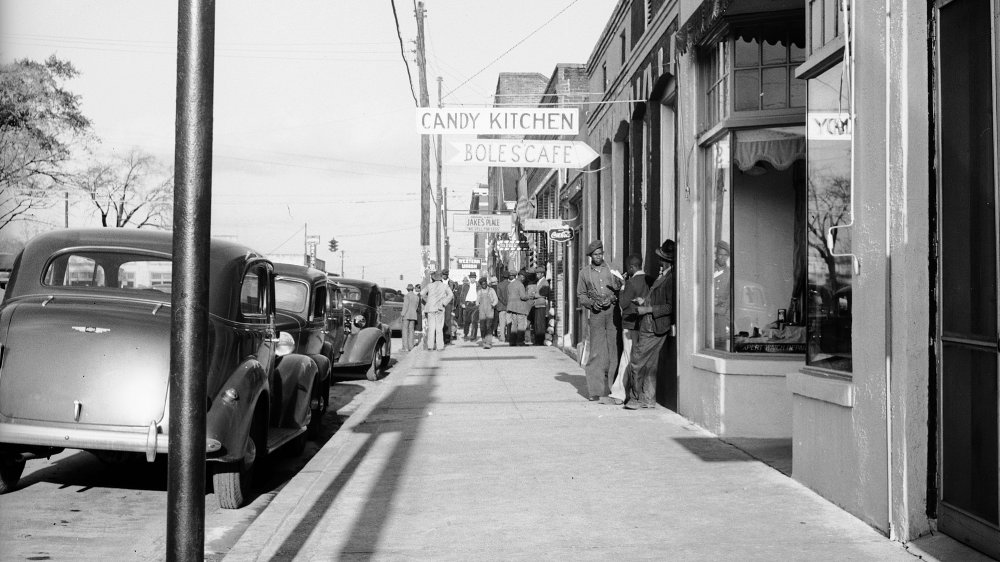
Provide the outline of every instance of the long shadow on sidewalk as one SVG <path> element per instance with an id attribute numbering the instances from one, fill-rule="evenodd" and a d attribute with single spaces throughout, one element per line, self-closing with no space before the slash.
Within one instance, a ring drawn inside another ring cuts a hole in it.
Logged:
<path id="1" fill-rule="evenodd" d="M 568 383 L 574 387 L 579 395 L 585 398 L 589 399 L 589 393 L 587 385 L 586 376 L 582 375 L 575 375 L 564 372 L 559 372 L 554 378 L 558 381 Z"/>
<path id="2" fill-rule="evenodd" d="M 363 507 L 354 522 L 340 556 L 370 555 L 377 546 L 387 518 L 391 511 L 401 476 L 409 459 L 413 440 L 420 429 L 420 420 L 424 418 L 429 405 L 433 402 L 432 394 L 436 385 L 434 380 L 438 367 L 415 367 L 409 377 L 426 381 L 418 384 L 398 384 L 371 413 L 379 412 L 378 421 L 364 421 L 350 430 L 356 434 L 366 434 L 363 442 L 333 481 L 323 490 L 275 553 L 275 559 L 294 559 L 313 534 L 335 501 L 354 476 L 356 471 L 370 453 L 380 436 L 399 434 L 388 456 L 377 451 L 381 471 L 369 491 Z M 391 413 L 394 409 L 401 414 L 393 419 Z M 394 407 L 398 401 L 401 407 Z"/>

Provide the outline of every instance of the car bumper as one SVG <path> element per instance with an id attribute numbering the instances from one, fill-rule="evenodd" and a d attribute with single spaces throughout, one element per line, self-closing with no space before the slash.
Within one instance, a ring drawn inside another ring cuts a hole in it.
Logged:
<path id="1" fill-rule="evenodd" d="M 0 444 L 23 445 L 92 450 L 122 451 L 144 453 L 151 463 L 157 453 L 167 453 L 169 448 L 167 435 L 159 425 L 153 422 L 145 429 L 133 427 L 123 428 L 100 428 L 63 427 L 48 425 L 36 425 L 12 422 L 1 422 L 0 427 Z M 221 450 L 221 444 L 216 439 L 206 439 L 206 453 L 210 454 Z"/>

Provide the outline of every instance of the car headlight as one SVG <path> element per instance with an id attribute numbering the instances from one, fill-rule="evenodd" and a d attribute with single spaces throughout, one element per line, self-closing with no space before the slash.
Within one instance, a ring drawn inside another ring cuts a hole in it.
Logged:
<path id="1" fill-rule="evenodd" d="M 354 316 L 353 321 L 354 325 L 359 328 L 362 328 L 367 324 L 364 316 L 360 314 Z"/>

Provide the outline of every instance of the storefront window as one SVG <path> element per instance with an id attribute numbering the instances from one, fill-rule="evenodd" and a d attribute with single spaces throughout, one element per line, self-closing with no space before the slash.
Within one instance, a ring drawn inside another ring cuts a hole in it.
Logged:
<path id="1" fill-rule="evenodd" d="M 801 353 L 805 351 L 806 334 L 802 318 L 793 313 L 802 297 L 803 269 L 798 258 L 804 239 L 805 203 L 805 144 L 803 127 L 797 126 L 743 130 L 712 146 L 714 170 L 710 170 L 712 202 L 708 264 L 710 262 L 712 326 L 711 348 L 722 351 L 774 353 Z"/>
<path id="2" fill-rule="evenodd" d="M 780 40 L 772 37 L 760 38 L 742 35 L 735 38 L 734 102 L 736 111 L 752 111 L 793 108 L 801 108 L 805 106 L 805 81 L 794 78 L 794 70 L 804 59 L 804 49 L 788 39 Z"/>
<path id="3" fill-rule="evenodd" d="M 853 259 L 846 255 L 851 252 L 850 229 L 840 227 L 851 223 L 851 145 L 852 129 L 850 120 L 849 75 L 843 71 L 843 66 L 839 64 L 809 80 L 808 89 L 808 281 L 805 312 L 807 316 L 807 364 L 847 372 L 852 370 L 852 307 Z"/>

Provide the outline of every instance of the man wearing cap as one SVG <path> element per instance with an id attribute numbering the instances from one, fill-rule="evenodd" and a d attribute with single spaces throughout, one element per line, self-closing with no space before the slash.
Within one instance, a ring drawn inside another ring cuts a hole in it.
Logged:
<path id="1" fill-rule="evenodd" d="M 470 329 L 476 309 L 477 291 L 475 273 L 470 273 L 468 277 L 462 279 L 462 284 L 459 290 L 459 295 L 456 303 L 460 303 L 460 306 L 456 308 L 456 315 L 459 319 L 463 334 L 463 339 L 469 341 Z"/>
<path id="2" fill-rule="evenodd" d="M 524 284 L 527 272 L 522 268 L 508 286 L 508 295 L 507 310 L 511 325 L 509 338 L 510 346 L 524 345 L 524 339 L 527 322 L 527 315 L 530 311 L 532 299 L 527 294 Z"/>
<path id="3" fill-rule="evenodd" d="M 414 332 L 418 314 L 419 297 L 414 292 L 414 288 L 413 284 L 408 284 L 406 288 L 406 292 L 403 297 L 403 304 L 401 314 L 401 318 L 403 322 L 403 346 L 406 351 L 412 350 L 413 346 Z"/>
<path id="4" fill-rule="evenodd" d="M 607 395 L 614 378 L 618 358 L 617 341 L 618 333 L 614 321 L 614 306 L 617 301 L 617 293 L 621 286 L 621 276 L 612 271 L 604 261 L 603 243 L 599 240 L 594 240 L 587 247 L 587 253 L 591 262 L 582 268 L 578 277 L 577 290 L 578 301 L 581 307 L 589 310 L 587 321 L 589 332 L 588 341 L 589 357 L 585 367 L 590 400 L 595 401 Z"/>
<path id="5" fill-rule="evenodd" d="M 630 380 L 627 386 L 628 399 L 625 405 L 625 409 L 655 408 L 655 389 L 657 365 L 661 348 L 673 324 L 673 310 L 675 242 L 667 238 L 661 246 L 655 250 L 660 266 L 660 273 L 649 289 L 648 296 L 633 299 L 639 319 L 639 336 L 633 344 L 629 368 Z"/>
<path id="6" fill-rule="evenodd" d="M 502 341 L 506 342 L 509 323 L 507 311 L 509 282 L 517 275 L 505 271 L 500 275 L 500 279 L 495 288 L 498 299 L 497 309 L 498 313 L 495 322 L 497 329 L 497 337 Z"/>
<path id="7" fill-rule="evenodd" d="M 445 308 L 453 299 L 453 294 L 449 287 L 443 282 L 443 273 L 436 271 L 431 274 L 433 282 L 423 289 L 421 295 L 426 301 L 424 309 L 427 315 L 426 337 L 428 341 L 428 350 L 444 350 L 443 324 L 445 320 Z"/>
<path id="8" fill-rule="evenodd" d="M 714 269 L 714 329 L 715 349 L 728 351 L 730 339 L 730 302 L 731 296 L 730 292 L 731 280 L 729 262 L 731 252 L 729 244 L 725 240 L 720 240 L 716 243 Z"/>
<path id="9" fill-rule="evenodd" d="M 547 328 L 547 320 L 548 298 L 550 294 L 550 289 L 547 281 L 545 277 L 546 269 L 544 266 L 537 266 L 535 269 L 537 280 L 534 287 L 534 293 L 535 297 L 530 314 L 530 323 L 532 327 L 533 340 L 535 345 L 543 345 L 545 341 L 545 336 Z"/>

